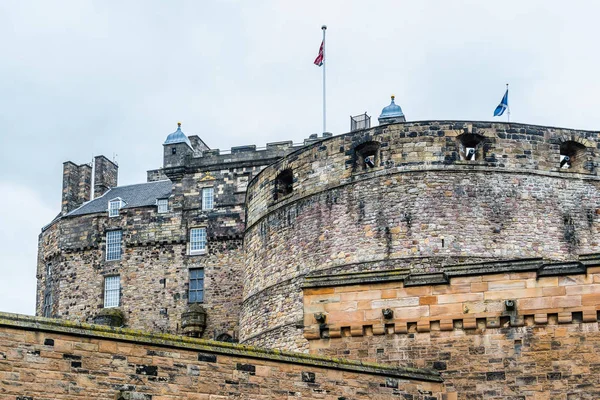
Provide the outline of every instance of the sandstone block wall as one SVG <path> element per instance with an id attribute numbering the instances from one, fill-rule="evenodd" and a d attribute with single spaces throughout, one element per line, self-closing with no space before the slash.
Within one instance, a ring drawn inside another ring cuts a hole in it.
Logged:
<path id="1" fill-rule="evenodd" d="M 385 273 L 358 273 L 334 276 L 323 274 L 308 280 L 304 290 L 305 336 L 308 340 L 311 353 L 329 355 L 402 366 L 435 368 L 441 372 L 446 381 L 448 390 L 456 393 L 459 399 L 591 399 L 600 397 L 600 364 L 598 360 L 600 353 L 600 268 L 596 257 L 585 257 L 583 263 L 543 264 L 537 260 L 499 264 L 496 269 L 504 269 L 504 273 L 477 275 L 469 272 L 483 266 L 462 266 L 463 276 L 449 277 L 447 283 L 415 285 L 419 277 L 400 271 L 389 271 Z M 422 274 L 420 279 L 434 281 L 440 278 L 432 274 Z M 506 300 L 514 301 L 514 309 L 506 304 Z M 561 273 L 567 270 L 580 272 L 575 274 Z M 320 323 L 315 319 L 322 316 L 326 319 Z"/>
<path id="2" fill-rule="evenodd" d="M 450 400 L 455 397 L 447 396 L 438 373 L 428 370 L 396 368 L 282 352 L 166 335 L 155 335 L 124 329 L 113 329 L 0 313 L 0 399 L 60 400 L 65 399 L 139 399 L 148 400 L 201 399 L 206 400 L 229 399 L 272 399 L 295 398 L 318 399 L 388 399 L 392 397 L 417 400 Z"/>
<path id="3" fill-rule="evenodd" d="M 337 136 L 292 153 L 264 170 L 250 183 L 247 195 L 248 216 L 245 238 L 245 281 L 241 320 L 241 341 L 249 343 L 263 343 L 271 332 L 286 326 L 290 329 L 302 316 L 302 302 L 298 293 L 279 300 L 278 289 L 314 271 L 331 269 L 339 272 L 407 268 L 414 271 L 437 272 L 445 265 L 457 262 L 473 262 L 535 257 L 557 260 L 575 260 L 579 254 L 599 252 L 598 231 L 600 227 L 600 181 L 596 173 L 598 158 L 598 133 L 522 125 L 436 121 L 393 125 Z M 559 169 L 560 147 L 566 140 L 586 145 L 584 168 Z M 360 145 L 377 143 L 376 166 L 371 169 L 358 165 Z M 279 174 L 287 169 L 293 172 L 293 191 L 275 199 Z M 463 160 L 465 145 L 461 140 L 465 135 L 481 138 L 477 148 L 479 158 L 473 161 Z M 290 339 L 285 348 L 304 349 L 297 336 Z M 264 308 L 260 304 L 277 304 L 281 306 Z"/>

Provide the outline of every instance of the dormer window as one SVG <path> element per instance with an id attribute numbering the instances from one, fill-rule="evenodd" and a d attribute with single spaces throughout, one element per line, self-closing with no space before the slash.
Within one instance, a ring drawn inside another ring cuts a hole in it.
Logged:
<path id="1" fill-rule="evenodd" d="M 108 208 L 109 217 L 115 217 L 119 216 L 119 211 L 122 207 L 124 203 L 123 202 L 120 198 L 118 198 L 109 201 Z"/>
<path id="2" fill-rule="evenodd" d="M 168 199 L 157 199 L 157 212 L 160 213 L 166 213 L 169 211 L 168 208 Z"/>

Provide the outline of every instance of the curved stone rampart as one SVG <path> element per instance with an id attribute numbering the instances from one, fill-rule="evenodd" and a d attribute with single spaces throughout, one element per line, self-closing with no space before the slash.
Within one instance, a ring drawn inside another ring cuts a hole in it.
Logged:
<path id="1" fill-rule="evenodd" d="M 379 269 L 418 268 L 421 272 L 433 271 L 457 259 L 470 262 L 542 257 L 546 259 L 571 260 L 580 254 L 600 251 L 598 239 L 600 201 L 598 168 L 598 133 L 518 124 L 439 121 L 428 121 L 384 126 L 334 137 L 292 153 L 264 170 L 250 182 L 247 193 L 247 225 L 245 237 L 246 264 L 240 340 L 259 340 L 261 333 L 280 325 L 301 312 L 299 301 L 289 302 L 290 309 L 263 307 L 250 299 L 286 280 L 300 278 L 310 272 L 331 268 L 351 270 L 361 262 Z M 572 157 L 572 168 L 560 168 L 563 143 L 577 143 L 585 147 Z M 283 191 L 279 176 L 285 169 L 293 172 L 292 192 Z M 289 348 L 294 348 L 298 337 L 289 337 Z M 476 151 L 473 159 L 467 159 L 470 147 Z M 365 162 L 367 158 L 375 165 L 371 168 Z"/>

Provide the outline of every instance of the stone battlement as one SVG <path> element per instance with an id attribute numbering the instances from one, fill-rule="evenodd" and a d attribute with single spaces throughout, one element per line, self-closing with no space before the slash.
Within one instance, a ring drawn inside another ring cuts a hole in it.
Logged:
<path id="1" fill-rule="evenodd" d="M 471 122 L 465 121 L 421 121 L 380 126 L 336 136 L 297 150 L 289 157 L 285 157 L 267 168 L 249 184 L 249 225 L 255 223 L 269 207 L 273 208 L 315 192 L 368 179 L 376 175 L 444 170 L 473 171 L 522 172 L 561 177 L 572 177 L 597 180 L 600 161 L 598 132 L 512 123 Z M 273 191 L 277 175 L 285 170 L 291 170 L 294 177 L 293 192 L 274 201 Z M 570 155 L 570 168 L 561 167 L 561 155 Z M 364 157 L 373 156 L 373 167 L 364 167 Z M 468 159 L 468 149 L 474 149 L 473 159 Z"/>
<path id="2" fill-rule="evenodd" d="M 600 254 L 581 256 L 577 262 L 545 263 L 540 259 L 520 260 L 449 266 L 442 272 L 413 274 L 406 270 L 400 270 L 339 274 L 332 274 L 322 271 L 306 277 L 304 287 L 304 337 L 309 340 L 352 336 L 474 329 L 519 327 L 537 324 L 597 322 L 600 315 Z"/>

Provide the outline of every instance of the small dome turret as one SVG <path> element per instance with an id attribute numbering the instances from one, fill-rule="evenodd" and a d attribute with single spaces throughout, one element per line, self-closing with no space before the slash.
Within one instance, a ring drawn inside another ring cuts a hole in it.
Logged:
<path id="1" fill-rule="evenodd" d="M 400 106 L 395 103 L 395 97 L 393 94 L 391 97 L 391 104 L 383 108 L 381 114 L 378 118 L 380 125 L 406 121 L 405 117 Z"/>
<path id="2" fill-rule="evenodd" d="M 181 122 L 178 122 L 178 127 L 176 131 L 168 135 L 167 139 L 166 140 L 163 144 L 165 145 L 181 143 L 186 143 L 191 149 L 192 147 L 191 143 L 190 141 L 186 135 L 181 131 Z"/>

